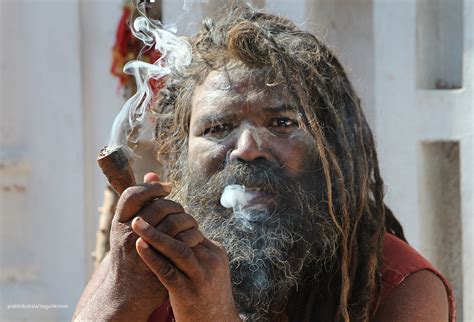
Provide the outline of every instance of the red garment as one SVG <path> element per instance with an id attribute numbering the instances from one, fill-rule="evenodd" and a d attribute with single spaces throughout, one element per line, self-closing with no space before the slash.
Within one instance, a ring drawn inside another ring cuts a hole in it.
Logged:
<path id="1" fill-rule="evenodd" d="M 175 322 L 172 310 L 168 299 L 165 302 L 152 313 L 148 320 L 148 322 Z"/>
<path id="2" fill-rule="evenodd" d="M 451 286 L 444 276 L 427 260 L 423 257 L 414 249 L 409 245 L 393 235 L 386 233 L 383 247 L 384 263 L 381 273 L 382 275 L 382 286 L 380 303 L 384 302 L 395 288 L 403 282 L 407 277 L 416 272 L 423 270 L 427 270 L 431 271 L 439 277 L 445 285 L 448 296 L 449 304 L 449 321 L 454 322 L 456 318 L 456 312 L 454 300 L 454 294 Z M 148 322 L 172 322 L 174 319 L 169 301 L 166 301 L 163 305 L 156 309 L 150 317 Z"/>
<path id="3" fill-rule="evenodd" d="M 407 277 L 416 272 L 423 270 L 429 270 L 438 276 L 443 282 L 446 288 L 449 304 L 449 321 L 454 322 L 456 319 L 456 309 L 454 299 L 454 293 L 450 284 L 444 276 L 426 259 L 422 256 L 412 247 L 398 238 L 386 232 L 383 248 L 384 264 L 381 272 L 382 276 L 382 286 L 380 303 L 384 302 L 395 288 L 403 282 Z"/>

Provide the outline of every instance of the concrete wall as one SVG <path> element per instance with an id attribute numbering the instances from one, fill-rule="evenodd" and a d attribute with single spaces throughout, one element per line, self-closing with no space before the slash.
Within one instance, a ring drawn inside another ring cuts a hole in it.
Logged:
<path id="1" fill-rule="evenodd" d="M 1 1 L 2 44 L 1 101 L 2 114 L 1 159 L 2 184 L 1 189 L 1 266 L 0 281 L 2 289 L 2 301 L 1 314 L 2 320 L 23 319 L 34 316 L 38 318 L 60 319 L 68 317 L 69 309 L 36 310 L 32 309 L 7 310 L 7 304 L 47 304 L 72 305 L 71 300 L 77 297 L 77 283 L 85 280 L 87 276 L 84 266 L 85 257 L 82 231 L 84 211 L 83 149 L 80 44 L 76 35 L 79 23 L 76 1 L 55 3 L 16 1 Z"/>
<path id="2" fill-rule="evenodd" d="M 1 55 L 0 116 L 1 121 L 0 148 L 0 219 L 1 234 L 0 291 L 1 298 L 0 321 L 69 321 L 78 298 L 91 272 L 90 253 L 95 242 L 95 231 L 97 223 L 97 208 L 101 202 L 104 182 L 95 164 L 96 152 L 105 142 L 113 117 L 123 103 L 117 95 L 117 83 L 109 74 L 110 52 L 114 39 L 115 28 L 121 12 L 120 1 L 101 1 L 85 2 L 73 0 L 62 1 L 0 0 Z M 9 304 L 64 305 L 61 307 L 8 309 Z"/>
<path id="3" fill-rule="evenodd" d="M 474 321 L 473 296 L 472 250 L 474 243 L 472 232 L 473 228 L 472 188 L 473 184 L 472 160 L 473 142 L 473 61 L 473 1 L 423 2 L 399 1 L 395 2 L 379 0 L 374 2 L 375 68 L 375 80 L 376 132 L 382 171 L 387 187 L 387 201 L 401 220 L 410 242 L 451 278 L 454 285 L 458 302 L 458 320 Z M 439 67 L 446 64 L 452 67 L 447 69 Z"/>

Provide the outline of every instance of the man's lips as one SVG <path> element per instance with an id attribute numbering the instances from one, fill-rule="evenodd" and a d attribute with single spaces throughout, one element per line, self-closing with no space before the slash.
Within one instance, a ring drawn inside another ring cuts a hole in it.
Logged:
<path id="1" fill-rule="evenodd" d="M 220 204 L 226 208 L 232 208 L 235 210 L 233 211 L 248 207 L 252 207 L 256 205 L 265 204 L 272 202 L 274 195 L 267 192 L 258 187 L 252 187 L 246 188 L 245 186 L 236 184 L 226 185 L 220 199 Z"/>
<path id="2" fill-rule="evenodd" d="M 246 188 L 244 193 L 249 196 L 248 201 L 244 207 L 245 208 L 246 207 L 253 206 L 261 204 L 269 204 L 274 202 L 275 195 L 266 192 L 259 188 Z"/>

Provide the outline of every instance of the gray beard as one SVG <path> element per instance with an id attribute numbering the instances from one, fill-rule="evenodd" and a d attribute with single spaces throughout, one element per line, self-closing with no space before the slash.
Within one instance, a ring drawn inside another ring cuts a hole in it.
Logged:
<path id="1" fill-rule="evenodd" d="M 265 167 L 253 168 L 241 165 L 237 165 L 209 178 L 205 179 L 194 171 L 187 172 L 181 178 L 183 183 L 173 198 L 184 205 L 187 211 L 198 221 L 200 229 L 206 237 L 222 244 L 228 252 L 229 264 L 231 271 L 234 298 L 242 318 L 247 321 L 271 321 L 284 312 L 292 291 L 296 290 L 306 279 L 317 280 L 323 267 L 334 260 L 337 244 L 337 233 L 330 219 L 322 212 L 321 196 L 313 191 L 309 192 L 304 182 L 282 176 Z M 231 209 L 225 209 L 220 205 L 219 200 L 224 187 L 231 182 L 254 186 L 256 181 L 260 181 L 262 186 L 273 194 L 279 196 L 276 206 L 271 208 L 243 208 L 244 216 L 236 216 Z M 314 182 L 312 177 L 308 182 Z M 252 183 L 247 182 L 251 177 Z"/>

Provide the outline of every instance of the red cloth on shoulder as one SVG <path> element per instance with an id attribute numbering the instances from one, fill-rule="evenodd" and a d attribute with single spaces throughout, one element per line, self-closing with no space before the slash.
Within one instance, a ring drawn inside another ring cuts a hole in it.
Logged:
<path id="1" fill-rule="evenodd" d="M 171 306 L 169 301 L 168 299 L 151 314 L 148 320 L 148 322 L 175 322 Z"/>
<path id="2" fill-rule="evenodd" d="M 384 264 L 381 272 L 382 286 L 380 303 L 384 302 L 395 288 L 401 284 L 407 277 L 416 272 L 423 270 L 427 270 L 431 271 L 439 277 L 445 285 L 449 302 L 449 321 L 454 322 L 456 318 L 456 311 L 454 299 L 454 293 L 451 286 L 445 277 L 427 260 L 408 244 L 393 235 L 386 233 L 383 248 Z M 152 313 L 148 322 L 170 322 L 174 321 L 172 310 L 168 300 Z"/>
<path id="3" fill-rule="evenodd" d="M 381 272 L 382 286 L 380 303 L 384 302 L 395 288 L 401 284 L 406 278 L 412 274 L 422 270 L 429 270 L 439 277 L 443 282 L 447 292 L 449 304 L 449 321 L 456 321 L 456 309 L 454 299 L 454 293 L 452 287 L 445 277 L 426 259 L 412 247 L 400 239 L 386 232 L 383 248 L 384 264 Z"/>

